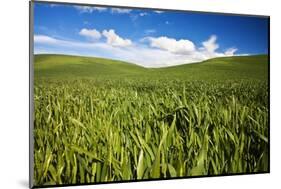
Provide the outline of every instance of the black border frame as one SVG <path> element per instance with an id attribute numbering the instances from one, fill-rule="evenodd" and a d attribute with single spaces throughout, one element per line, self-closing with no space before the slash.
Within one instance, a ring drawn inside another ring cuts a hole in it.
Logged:
<path id="1" fill-rule="evenodd" d="M 77 3 L 50 1 L 34 0 L 30 0 L 29 3 L 29 188 L 52 188 L 57 187 L 80 186 L 90 186 L 104 184 L 133 183 L 139 182 L 156 181 L 175 180 L 195 178 L 204 178 L 221 177 L 230 176 L 249 175 L 266 174 L 270 173 L 270 130 L 271 132 L 270 123 L 270 15 L 241 14 L 237 13 L 213 12 L 199 11 L 188 10 L 170 9 L 157 8 L 151 7 L 152 8 L 144 7 L 127 6 L 111 5 L 94 4 L 86 3 Z M 45 185 L 39 186 L 33 185 L 33 180 L 34 156 L 33 154 L 34 150 L 33 146 L 34 142 L 33 131 L 33 101 L 33 78 L 33 72 L 34 40 L 34 9 L 34 3 L 51 4 L 70 5 L 96 7 L 116 8 L 133 9 L 137 9 L 159 11 L 167 11 L 184 12 L 206 14 L 222 15 L 233 16 L 241 16 L 261 18 L 266 18 L 268 21 L 268 50 L 267 54 L 268 58 L 268 107 L 269 105 L 268 114 L 268 171 L 260 172 L 231 173 L 227 174 L 210 175 L 192 176 L 179 177 L 163 178 L 143 179 L 127 180 L 118 181 L 98 182 L 99 183 L 91 182 L 87 183 L 67 184 L 49 185 Z"/>
<path id="2" fill-rule="evenodd" d="M 33 34 L 34 29 L 33 28 L 34 12 L 33 7 L 34 9 L 34 2 L 30 1 L 29 4 L 29 188 L 33 188 L 34 166 L 34 140 L 33 129 L 34 131 L 33 122 L 34 102 L 33 91 L 34 87 L 33 82 L 34 78 L 33 77 L 33 67 L 34 47 L 34 32 Z"/>

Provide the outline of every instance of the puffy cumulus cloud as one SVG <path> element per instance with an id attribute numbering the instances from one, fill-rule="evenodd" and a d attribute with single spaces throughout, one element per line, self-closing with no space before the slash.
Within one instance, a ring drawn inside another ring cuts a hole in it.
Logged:
<path id="1" fill-rule="evenodd" d="M 227 56 L 233 56 L 238 49 L 236 48 L 230 48 L 228 49 L 223 53 Z"/>
<path id="2" fill-rule="evenodd" d="M 165 36 L 160 36 L 162 37 L 153 38 L 155 37 L 147 37 L 148 41 L 149 39 L 150 45 L 151 47 L 160 48 L 158 49 L 166 50 L 172 53 L 179 54 L 189 54 L 194 51 L 195 51 L 195 46 L 192 41 L 191 41 L 184 39 L 177 40 L 172 38 L 169 38 Z"/>
<path id="3" fill-rule="evenodd" d="M 214 35 L 213 35 L 206 41 L 202 42 L 203 48 L 205 50 L 210 53 L 214 53 L 216 49 L 217 50 L 219 47 L 220 46 L 216 43 L 217 37 Z"/>
<path id="4" fill-rule="evenodd" d="M 217 36 L 215 35 L 211 35 L 208 40 L 202 42 L 202 47 L 199 48 L 199 54 L 202 58 L 202 60 L 218 57 L 229 56 L 234 56 L 236 51 L 239 49 L 235 48 L 229 48 L 224 52 L 218 52 L 219 44 L 217 42 Z"/>
<path id="5" fill-rule="evenodd" d="M 128 39 L 125 39 L 121 37 L 117 34 L 116 35 L 115 30 L 111 29 L 107 30 L 103 30 L 102 32 L 97 31 L 99 30 L 93 29 L 88 29 L 84 28 L 80 30 L 79 34 L 82 36 L 84 36 L 94 41 L 95 41 L 99 40 L 102 36 L 106 38 L 106 43 L 112 46 L 121 47 L 126 47 L 132 45 L 132 41 Z"/>
<path id="6" fill-rule="evenodd" d="M 126 14 L 130 13 L 132 10 L 132 9 L 118 8 L 111 8 L 111 12 L 113 13 Z"/>
<path id="7" fill-rule="evenodd" d="M 103 30 L 102 34 L 104 35 L 102 36 L 105 36 L 107 40 L 107 44 L 118 47 L 124 47 L 132 45 L 132 41 L 128 39 L 124 39 L 118 35 L 117 35 L 113 29 L 109 29 L 111 30 Z"/>
<path id="8" fill-rule="evenodd" d="M 101 38 L 101 34 L 98 30 L 94 29 L 88 29 L 84 28 L 80 30 L 79 34 L 82 36 L 84 36 L 94 40 L 100 39 Z"/>
<path id="9" fill-rule="evenodd" d="M 97 11 L 102 12 L 107 10 L 107 8 L 103 7 L 98 7 L 84 6 L 74 6 L 74 8 L 75 8 L 82 13 L 91 13 L 95 11 Z"/>

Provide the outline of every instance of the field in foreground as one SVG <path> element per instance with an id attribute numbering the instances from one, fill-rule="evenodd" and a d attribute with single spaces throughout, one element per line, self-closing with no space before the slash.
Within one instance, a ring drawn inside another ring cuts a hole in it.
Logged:
<path id="1" fill-rule="evenodd" d="M 113 181 L 205 175 L 264 172 L 268 172 L 268 124 L 269 120 L 268 87 L 268 67 L 267 56 L 231 57 L 213 59 L 200 63 L 165 68 L 151 69 L 144 68 L 123 62 L 104 59 L 56 55 L 36 55 L 34 67 L 34 103 L 35 107 L 34 116 L 34 185 L 41 185 L 91 183 Z"/>

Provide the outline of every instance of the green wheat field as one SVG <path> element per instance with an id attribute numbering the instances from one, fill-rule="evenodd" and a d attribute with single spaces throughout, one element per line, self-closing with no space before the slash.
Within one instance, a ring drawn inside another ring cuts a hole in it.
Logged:
<path id="1" fill-rule="evenodd" d="M 106 59 L 60 55 L 35 55 L 34 72 L 34 185 L 50 185 L 91 183 L 181 177 L 264 172 L 269 172 L 269 138 L 269 104 L 268 57 L 264 55 L 216 58 L 198 63 L 162 68 L 145 68 L 132 64 L 120 61 Z"/>

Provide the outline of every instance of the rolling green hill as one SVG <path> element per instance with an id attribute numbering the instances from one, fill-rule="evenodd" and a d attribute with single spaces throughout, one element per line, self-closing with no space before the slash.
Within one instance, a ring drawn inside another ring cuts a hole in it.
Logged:
<path id="1" fill-rule="evenodd" d="M 100 78 L 125 77 L 140 78 L 145 77 L 154 78 L 177 78 L 187 80 L 223 79 L 267 79 L 268 68 L 267 57 L 266 55 L 235 57 L 227 57 L 210 59 L 199 63 L 187 64 L 177 66 L 162 68 L 146 68 L 130 63 L 115 60 L 96 58 L 72 56 L 60 55 L 35 55 L 35 77 L 46 78 L 76 78 L 83 77 L 81 78 L 96 77 Z"/>
<path id="2" fill-rule="evenodd" d="M 65 78 L 72 77 L 87 77 L 106 76 L 110 75 L 112 76 L 116 75 L 133 74 L 140 73 L 146 69 L 130 63 L 123 62 L 121 61 L 99 58 L 81 57 L 77 56 L 59 55 L 35 55 L 35 62 L 34 67 L 35 73 L 35 77 L 39 76 L 40 77 L 50 77 L 54 78 L 61 77 Z"/>
<path id="3" fill-rule="evenodd" d="M 192 79 L 200 80 L 209 79 L 250 79 L 248 78 L 255 79 L 260 79 L 265 80 L 268 76 L 268 55 L 257 55 L 255 56 L 228 57 L 215 58 L 207 60 L 200 63 L 188 64 L 160 69 L 159 72 L 166 72 L 180 76 L 188 77 Z"/>

